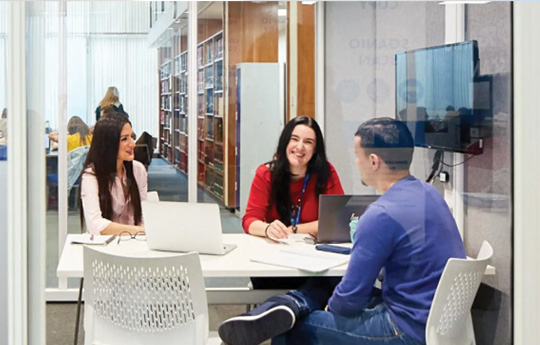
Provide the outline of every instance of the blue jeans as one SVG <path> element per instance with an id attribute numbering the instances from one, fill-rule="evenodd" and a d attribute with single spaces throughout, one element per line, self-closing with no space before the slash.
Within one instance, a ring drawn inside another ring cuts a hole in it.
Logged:
<path id="1" fill-rule="evenodd" d="M 310 288 L 291 291 L 286 294 L 298 305 L 299 312 L 294 326 L 290 331 L 272 339 L 272 345 L 313 345 L 318 344 L 355 345 L 371 345 L 375 344 L 396 345 L 416 345 L 420 344 L 397 328 L 380 296 L 373 297 L 369 304 L 365 309 L 355 316 L 347 317 L 321 310 L 330 296 L 331 292 L 328 287 L 322 289 Z"/>

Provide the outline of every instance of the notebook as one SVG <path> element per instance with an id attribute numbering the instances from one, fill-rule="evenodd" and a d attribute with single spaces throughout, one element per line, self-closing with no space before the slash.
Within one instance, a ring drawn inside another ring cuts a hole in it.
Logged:
<path id="1" fill-rule="evenodd" d="M 351 242 L 350 237 L 350 229 L 349 224 L 352 219 L 360 217 L 371 203 L 377 200 L 380 196 L 376 195 L 327 195 L 321 194 L 319 198 L 319 213 L 318 236 L 317 240 L 321 243 L 336 243 Z"/>
<path id="2" fill-rule="evenodd" d="M 150 249 L 177 252 L 187 252 L 194 251 L 200 254 L 208 254 L 223 255 L 234 249 L 237 245 L 224 245 L 223 242 L 221 222 L 218 204 L 171 202 L 142 201 L 142 207 L 147 244 Z"/>

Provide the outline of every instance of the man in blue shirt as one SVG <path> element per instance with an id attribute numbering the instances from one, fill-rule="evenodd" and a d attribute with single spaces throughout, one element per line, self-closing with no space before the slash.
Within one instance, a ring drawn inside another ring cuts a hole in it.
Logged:
<path id="1" fill-rule="evenodd" d="M 225 321 L 219 328 L 220 337 L 229 345 L 254 345 L 273 337 L 272 344 L 373 344 L 412 345 L 425 344 L 425 328 L 429 311 L 438 282 L 448 259 L 453 257 L 464 258 L 465 252 L 456 224 L 445 201 L 434 187 L 413 177 L 409 171 L 414 145 L 412 136 L 405 124 L 392 118 L 377 118 L 365 122 L 359 127 L 354 139 L 356 162 L 361 174 L 363 184 L 376 188 L 381 195 L 377 201 L 371 204 L 358 221 L 349 266 L 344 276 L 337 285 L 330 279 L 322 283 L 311 280 L 298 290 L 289 292 L 285 295 L 275 296 L 248 313 Z M 373 285 L 382 268 L 385 272 L 381 291 L 374 291 Z"/>

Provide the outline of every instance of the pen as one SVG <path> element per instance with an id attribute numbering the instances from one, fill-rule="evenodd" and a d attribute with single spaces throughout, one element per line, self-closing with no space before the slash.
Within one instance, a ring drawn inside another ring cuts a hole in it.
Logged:
<path id="1" fill-rule="evenodd" d="M 106 240 L 104 244 L 106 245 L 113 241 L 116 237 L 116 235 L 112 235 L 109 239 Z"/>

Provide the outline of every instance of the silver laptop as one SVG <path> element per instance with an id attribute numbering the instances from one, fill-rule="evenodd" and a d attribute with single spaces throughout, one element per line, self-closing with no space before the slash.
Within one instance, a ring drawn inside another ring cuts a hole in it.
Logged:
<path id="1" fill-rule="evenodd" d="M 142 207 L 147 244 L 150 249 L 157 250 L 180 252 L 196 251 L 200 254 L 208 254 L 223 255 L 234 249 L 237 245 L 223 245 L 223 239 L 219 208 L 217 204 L 144 201 Z"/>
<path id="2" fill-rule="evenodd" d="M 349 224 L 352 219 L 360 217 L 371 203 L 378 199 L 380 195 L 325 195 L 321 194 L 319 198 L 319 213 L 318 236 L 317 241 L 321 243 L 338 243 L 351 242 L 350 237 L 350 231 Z"/>

